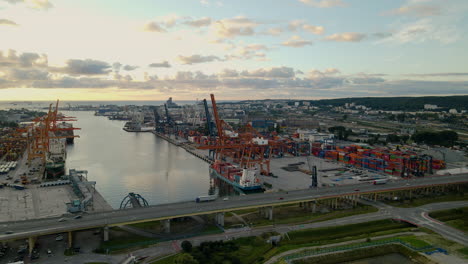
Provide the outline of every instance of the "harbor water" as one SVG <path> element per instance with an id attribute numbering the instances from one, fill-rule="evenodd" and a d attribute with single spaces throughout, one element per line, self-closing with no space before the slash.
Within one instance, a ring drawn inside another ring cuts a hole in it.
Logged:
<path id="1" fill-rule="evenodd" d="M 131 133 L 123 131 L 124 121 L 110 120 L 106 117 L 94 116 L 94 112 L 84 111 L 61 111 L 66 115 L 75 117 L 79 120 L 73 125 L 82 129 L 74 132 L 81 137 L 75 139 L 75 144 L 67 146 L 67 157 L 66 164 L 67 170 L 71 168 L 88 170 L 88 180 L 97 182 L 96 188 L 113 208 L 118 209 L 123 198 L 130 192 L 141 194 L 151 205 L 193 200 L 198 196 L 208 194 L 210 187 L 210 177 L 207 163 L 197 158 L 181 148 L 171 144 L 151 133 Z"/>

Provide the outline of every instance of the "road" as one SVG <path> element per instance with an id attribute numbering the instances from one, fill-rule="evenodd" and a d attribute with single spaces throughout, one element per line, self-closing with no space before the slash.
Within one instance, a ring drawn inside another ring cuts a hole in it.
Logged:
<path id="1" fill-rule="evenodd" d="M 468 174 L 460 174 L 458 175 L 429 177 L 411 180 L 390 182 L 386 184 L 378 185 L 373 185 L 368 183 L 349 186 L 342 186 L 326 188 L 321 188 L 317 190 L 303 190 L 249 195 L 233 197 L 226 201 L 220 199 L 216 201 L 203 203 L 187 202 L 160 205 L 141 208 L 122 210 L 118 210 L 86 214 L 80 219 L 75 219 L 68 217 L 66 221 L 58 222 L 58 218 L 52 218 L 0 223 L 0 241 L 13 240 L 31 237 L 93 228 L 107 226 L 116 226 L 126 224 L 157 220 L 174 218 L 193 215 L 200 215 L 219 212 L 226 212 L 234 210 L 260 207 L 265 206 L 275 206 L 285 204 L 290 204 L 318 199 L 332 198 L 342 196 L 371 193 L 382 191 L 403 190 L 418 187 L 431 186 L 452 183 L 468 183 Z M 14 232 L 10 234 L 6 234 L 7 231 Z"/>
<path id="2" fill-rule="evenodd" d="M 439 210 L 456 208 L 468 206 L 468 201 L 457 201 L 453 202 L 447 202 L 431 204 L 413 208 L 398 208 L 378 203 L 374 204 L 379 208 L 379 212 L 352 216 L 307 224 L 289 224 L 259 227 L 260 228 L 245 228 L 228 230 L 224 233 L 186 238 L 195 246 L 206 241 L 212 241 L 236 239 L 240 237 L 257 236 L 267 232 L 276 232 L 284 234 L 294 230 L 301 230 L 308 229 L 360 223 L 390 218 L 392 218 L 394 214 L 402 218 L 410 217 L 414 215 L 416 219 L 411 219 L 416 223 L 423 223 L 426 221 L 421 214 L 434 210 Z M 166 255 L 176 253 L 180 250 L 180 243 L 183 241 L 169 241 L 160 243 L 150 247 L 137 250 L 131 253 L 135 256 L 140 257 L 148 257 L 147 260 Z M 68 257 L 68 263 L 83 263 L 84 259 L 91 261 L 104 261 L 107 256 L 100 254 L 86 253 L 88 254 L 80 254 L 76 256 Z M 34 262 L 38 264 L 48 264 L 63 263 L 64 257 L 58 256 L 50 259 L 40 259 Z M 123 255 L 112 255 L 115 262 L 116 263 L 124 257 Z M 456 234 L 461 232 L 455 229 Z M 151 263 L 149 261 L 143 263 Z"/>

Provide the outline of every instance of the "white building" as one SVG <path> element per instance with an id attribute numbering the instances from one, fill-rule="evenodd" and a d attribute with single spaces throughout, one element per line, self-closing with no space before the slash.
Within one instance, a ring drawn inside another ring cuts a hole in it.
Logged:
<path id="1" fill-rule="evenodd" d="M 449 112 L 451 114 L 458 114 L 457 110 L 455 109 L 450 109 Z"/>
<path id="2" fill-rule="evenodd" d="M 430 110 L 437 109 L 438 107 L 437 105 L 427 104 L 425 104 L 424 107 L 425 110 Z"/>

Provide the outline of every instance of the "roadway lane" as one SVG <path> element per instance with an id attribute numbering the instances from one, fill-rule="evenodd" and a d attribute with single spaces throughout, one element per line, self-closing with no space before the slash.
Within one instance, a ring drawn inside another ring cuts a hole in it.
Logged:
<path id="1" fill-rule="evenodd" d="M 173 218 L 190 215 L 200 215 L 218 212 L 227 212 L 236 209 L 240 209 L 253 208 L 263 206 L 274 206 L 284 204 L 290 204 L 305 201 L 311 201 L 317 199 L 322 199 L 331 198 L 339 196 L 361 194 L 383 191 L 402 190 L 411 188 L 444 184 L 451 183 L 468 183 L 468 174 L 462 174 L 458 175 L 433 177 L 410 180 L 402 180 L 380 185 L 373 185 L 368 183 L 356 185 L 321 188 L 317 190 L 303 190 L 284 192 L 248 195 L 242 196 L 232 197 L 227 202 L 220 199 L 216 201 L 203 203 L 187 202 L 160 205 L 134 209 L 109 211 L 89 214 L 85 214 L 82 219 L 76 219 L 69 218 L 64 222 L 58 222 L 58 218 L 52 218 L 14 222 L 8 222 L 0 223 L 0 241 L 7 240 L 12 240 L 34 236 L 38 236 L 105 226 L 115 226 L 119 225 L 139 222 Z M 5 234 L 6 231 L 12 231 L 12 234 Z"/>

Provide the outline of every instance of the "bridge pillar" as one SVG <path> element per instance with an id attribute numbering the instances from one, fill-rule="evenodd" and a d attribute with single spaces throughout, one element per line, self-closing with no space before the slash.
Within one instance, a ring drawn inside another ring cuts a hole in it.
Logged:
<path id="1" fill-rule="evenodd" d="M 36 244 L 37 237 L 29 237 L 28 240 L 29 251 L 29 255 L 31 256 L 34 248 L 35 242 Z"/>
<path id="2" fill-rule="evenodd" d="M 103 241 L 109 241 L 109 227 L 107 226 L 106 225 L 103 229 Z"/>
<path id="3" fill-rule="evenodd" d="M 273 207 L 271 206 L 269 207 L 267 207 L 267 217 L 269 220 L 273 220 Z"/>
<path id="4" fill-rule="evenodd" d="M 73 244 L 73 242 L 72 231 L 68 231 L 68 247 L 71 248 L 72 248 Z"/>
<path id="5" fill-rule="evenodd" d="M 313 204 L 312 209 L 312 213 L 316 213 L 316 201 L 314 201 Z"/>
<path id="6" fill-rule="evenodd" d="M 170 219 L 165 219 L 167 220 L 162 220 L 161 222 L 163 226 L 163 229 L 164 233 L 170 233 Z"/>
<path id="7" fill-rule="evenodd" d="M 218 225 L 222 227 L 224 227 L 224 217 L 225 213 L 223 212 L 219 213 L 216 213 L 215 218 L 217 226 Z"/>

